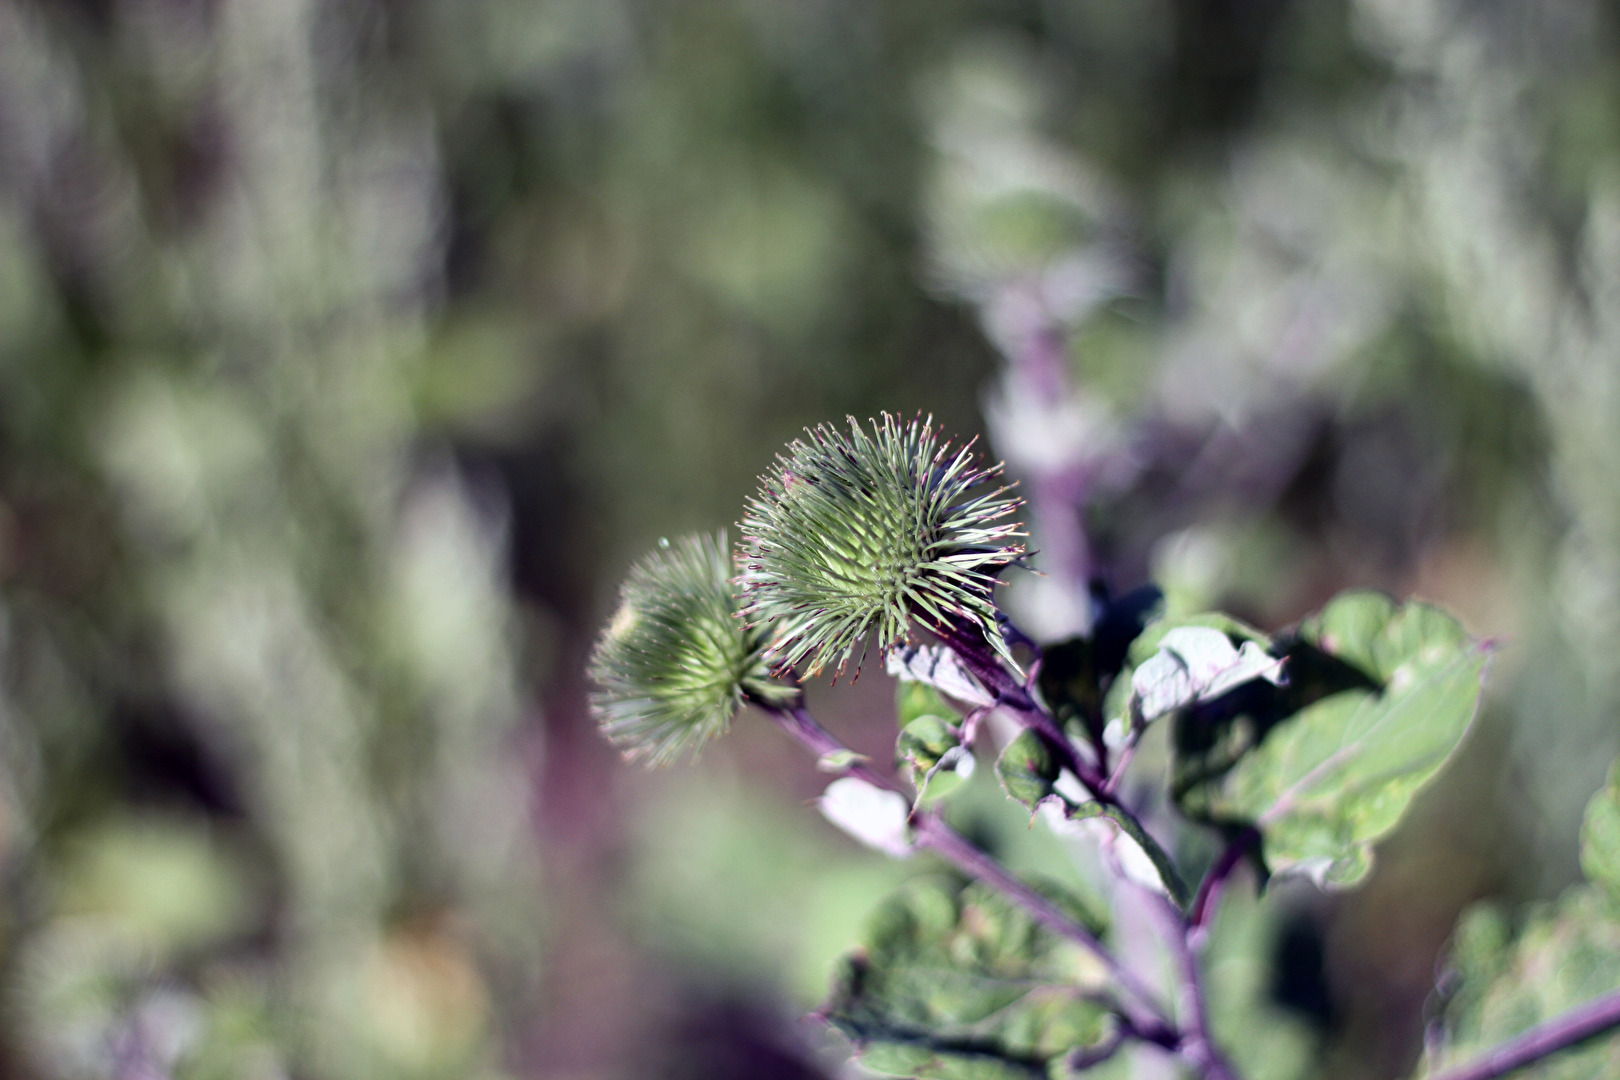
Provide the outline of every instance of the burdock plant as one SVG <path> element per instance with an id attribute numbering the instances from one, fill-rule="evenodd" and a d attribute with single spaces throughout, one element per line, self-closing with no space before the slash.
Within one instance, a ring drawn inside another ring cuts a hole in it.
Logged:
<path id="1" fill-rule="evenodd" d="M 826 667 L 842 672 L 857 648 L 870 641 L 885 649 L 910 640 L 916 622 L 940 634 L 977 634 L 1009 663 L 1012 659 L 999 628 L 993 595 L 999 571 L 1023 557 L 1020 526 L 1009 520 L 1021 503 L 1002 487 L 982 490 L 1001 475 L 1001 466 L 981 467 L 969 446 L 953 447 L 924 419 L 904 423 L 885 413 L 867 429 L 851 417 L 847 433 L 825 425 L 792 442 L 763 479 L 761 492 L 748 502 L 742 524 L 744 616 L 751 624 L 776 626 L 773 647 L 782 663 L 814 676 Z"/>
<path id="2" fill-rule="evenodd" d="M 662 545 L 635 565 L 621 588 L 618 608 L 596 648 L 589 673 L 598 688 L 590 702 L 605 734 L 632 759 L 664 765 L 725 731 L 744 702 L 777 706 L 793 701 L 799 692 L 772 679 L 766 656 L 772 628 L 769 623 L 746 627 L 738 616 L 733 564 L 725 531 L 715 536 L 688 536 Z"/>
<path id="3" fill-rule="evenodd" d="M 932 851 L 957 875 L 920 877 L 884 904 L 862 949 L 842 962 L 820 1017 L 846 1034 L 867 1067 L 885 1074 L 947 1080 L 1059 1080 L 1159 1056 L 1206 1080 L 1314 1075 L 1304 1036 L 1265 996 L 1264 888 L 1271 879 L 1301 875 L 1330 890 L 1354 887 L 1368 875 L 1374 851 L 1466 735 L 1475 713 L 1489 651 L 1439 609 L 1364 592 L 1342 594 L 1302 624 L 1271 636 L 1221 614 L 1166 619 L 1135 595 L 1100 609 L 1094 634 L 1038 646 L 1013 630 L 994 600 L 1000 573 L 1023 558 L 1014 499 L 967 446 L 952 446 L 927 423 L 883 416 L 867 425 L 817 428 L 786 448 L 747 507 L 740 551 L 728 553 L 725 533 L 666 542 L 633 568 L 592 660 L 593 709 L 606 735 L 631 758 L 663 764 L 723 732 L 744 705 L 753 705 L 814 754 L 831 781 L 822 811 L 859 838 L 892 854 Z M 1458 951 L 1461 989 L 1429 1044 L 1431 1080 L 1488 1080 L 1620 1026 L 1620 780 L 1592 801 L 1582 845 L 1587 877 L 1515 943 L 1498 924 L 1473 919 Z M 1093 850 L 1092 904 L 1053 884 L 1017 875 L 946 822 L 957 788 L 932 781 L 988 752 L 1007 796 Z M 896 772 L 852 752 L 807 712 L 798 676 L 843 669 L 867 643 L 895 649 L 922 627 L 939 639 L 898 653 Z M 1515 973 L 1572 968 L 1587 981 L 1544 992 L 1523 989 Z M 1613 1075 L 1611 1057 L 1565 1057 L 1579 1076 Z M 1134 753 L 1149 732 L 1169 730 L 1151 755 Z M 1012 662 L 1009 638 L 1029 648 L 1028 671 Z"/>

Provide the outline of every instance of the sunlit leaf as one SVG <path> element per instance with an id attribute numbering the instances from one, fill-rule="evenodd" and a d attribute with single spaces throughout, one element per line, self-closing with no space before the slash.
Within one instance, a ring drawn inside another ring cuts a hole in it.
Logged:
<path id="1" fill-rule="evenodd" d="M 845 960 L 824 1014 L 855 1043 L 865 1065 L 881 1073 L 946 1080 L 1025 1080 L 1061 1074 L 1061 1060 L 1073 1050 L 1101 1043 L 1108 1031 L 1107 1009 L 1097 1000 L 1090 960 L 1074 945 L 1048 934 L 1027 913 L 984 885 L 925 879 L 913 882 L 880 908 L 866 937 L 864 951 Z M 1091 919 L 1072 899 L 1046 889 L 1078 918 Z"/>
<path id="2" fill-rule="evenodd" d="M 911 808 L 904 797 L 895 792 L 880 788 L 858 777 L 843 777 L 830 783 L 818 803 L 824 817 L 851 837 L 870 847 L 897 857 L 909 855 L 912 849 L 909 821 Z"/>
<path id="3" fill-rule="evenodd" d="M 1196 615 L 1152 621 L 1128 644 L 1118 677 L 1112 682 L 1104 703 L 1104 715 L 1110 726 L 1122 729 L 1138 723 L 1136 673 L 1159 657 L 1167 641 L 1180 640 L 1186 631 L 1215 631 L 1226 638 L 1234 653 L 1252 658 L 1264 653 L 1271 647 L 1271 639 L 1251 626 L 1222 613 L 1210 612 Z M 1183 702 L 1183 707 L 1209 698 L 1205 692 Z M 1198 635 L 1196 639 L 1208 650 L 1213 639 Z"/>
<path id="4" fill-rule="evenodd" d="M 995 699 L 963 665 L 954 652 L 941 646 L 905 645 L 888 649 L 885 654 L 887 673 L 899 679 L 928 685 L 959 701 L 976 706 L 993 704 Z"/>
<path id="5" fill-rule="evenodd" d="M 1024 730 L 1005 747 L 997 762 L 997 773 L 1007 794 L 1033 811 L 1040 802 L 1054 794 L 1054 785 L 1060 774 L 1061 768 L 1051 750 L 1033 730 Z"/>
<path id="6" fill-rule="evenodd" d="M 1226 633 L 1213 628 L 1185 626 L 1172 629 L 1162 638 L 1157 652 L 1134 670 L 1131 682 L 1135 703 L 1133 714 L 1140 722 L 1150 723 L 1173 711 L 1216 698 L 1257 677 L 1275 683 L 1282 681 L 1282 660 L 1268 655 L 1255 641 L 1246 641 L 1237 647 Z"/>
<path id="7" fill-rule="evenodd" d="M 1267 859 L 1273 871 L 1305 873 L 1326 885 L 1350 886 L 1362 879 L 1370 868 L 1372 844 L 1393 829 L 1419 789 L 1435 775 L 1464 737 L 1476 712 L 1487 655 L 1450 616 L 1426 604 L 1410 603 L 1400 608 L 1381 594 L 1347 593 L 1299 629 L 1302 641 L 1359 669 L 1382 690 L 1349 689 L 1329 695 L 1276 724 L 1256 747 L 1242 756 L 1206 792 L 1202 812 L 1212 817 L 1253 822 L 1262 828 Z"/>

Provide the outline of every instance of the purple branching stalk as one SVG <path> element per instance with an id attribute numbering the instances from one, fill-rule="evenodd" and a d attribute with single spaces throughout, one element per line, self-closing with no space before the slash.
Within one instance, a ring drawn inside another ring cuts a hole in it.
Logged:
<path id="1" fill-rule="evenodd" d="M 1620 1026 L 1620 991 L 1615 991 L 1577 1007 L 1550 1021 L 1532 1028 L 1513 1039 L 1493 1049 L 1471 1064 L 1434 1076 L 1429 1080 L 1494 1080 Z"/>
<path id="2" fill-rule="evenodd" d="M 1094 570 L 1090 545 L 1083 526 L 1083 510 L 1090 487 L 1088 461 L 1059 462 L 1031 478 L 1031 510 L 1049 562 L 1063 585 L 1085 596 Z M 1056 320 L 1042 314 L 1031 321 L 1009 351 L 1009 378 L 1023 383 L 1035 397 L 1051 408 L 1061 407 L 1073 393 L 1068 370 L 1067 333 Z"/>
<path id="3" fill-rule="evenodd" d="M 837 771 L 842 775 L 854 777 L 881 789 L 896 792 L 910 801 L 910 797 L 897 781 L 869 765 L 865 758 L 852 754 L 846 745 L 817 721 L 801 703 L 786 707 L 776 707 L 755 702 L 755 704 L 789 735 L 820 759 L 833 755 L 847 756 L 850 760 Z"/>
<path id="4" fill-rule="evenodd" d="M 1209 1027 L 1207 1005 L 1195 942 L 1203 927 L 1192 917 L 1184 914 L 1165 896 L 1151 893 L 1148 901 L 1161 915 L 1165 940 L 1177 965 L 1180 1025 L 1172 1019 L 1154 990 L 1107 948 L 1090 930 L 953 829 L 937 811 L 918 808 L 912 811 L 910 823 L 918 846 L 935 852 L 967 875 L 1002 892 L 1051 933 L 1080 945 L 1103 964 L 1123 997 L 1119 1004 L 1129 1036 L 1178 1054 L 1198 1069 L 1204 1080 L 1238 1080 L 1238 1075 L 1215 1044 Z M 835 755 L 845 760 L 838 772 L 911 799 L 899 782 L 852 753 L 844 743 L 822 726 L 801 703 L 788 706 L 759 705 L 781 729 L 820 759 Z M 1240 861 L 1247 847 L 1241 836 L 1208 874 L 1192 911 L 1208 913 L 1218 897 L 1218 885 Z M 1488 1080 L 1489 1073 L 1446 1080 Z M 1620 1012 L 1610 1023 L 1620 1023 Z"/>
<path id="5" fill-rule="evenodd" d="M 919 845 L 936 852 L 969 875 L 995 888 L 1013 900 L 1047 930 L 1082 945 L 1103 964 L 1117 985 L 1128 994 L 1146 1015 L 1131 1017 L 1133 1029 L 1149 1041 L 1172 1047 L 1180 1043 L 1181 1038 L 1152 991 L 1085 927 L 1061 910 L 1056 904 L 1015 877 L 999 862 L 952 829 L 936 811 L 922 811 L 913 815 L 912 824 Z"/>
<path id="6" fill-rule="evenodd" d="M 936 852 L 966 874 L 1004 893 L 1051 933 L 1079 944 L 1105 966 L 1119 988 L 1129 995 L 1128 1017 L 1134 1033 L 1147 1040 L 1173 1049 L 1182 1039 L 1152 990 L 1120 962 L 1090 930 L 1043 895 L 1026 885 L 997 861 L 953 829 L 937 811 L 919 809 L 912 812 L 911 825 L 919 846 Z M 789 707 L 760 706 L 785 732 L 821 759 L 833 754 L 849 756 L 848 747 L 815 720 L 801 704 Z M 911 799 L 899 783 L 854 756 L 839 772 Z"/>
<path id="7" fill-rule="evenodd" d="M 1249 854 L 1258 848 L 1261 838 L 1259 831 L 1248 825 L 1232 838 L 1205 876 L 1199 887 L 1188 915 L 1188 922 L 1193 931 L 1200 932 L 1205 930 L 1213 916 L 1221 894 L 1229 877 Z"/>
<path id="8" fill-rule="evenodd" d="M 1108 772 L 1104 787 L 1105 792 L 1112 796 L 1117 790 L 1134 758 L 1141 736 L 1141 727 L 1132 730 L 1127 741 L 1121 750 L 1116 762 Z M 1099 737 L 1096 744 L 1100 753 L 1106 752 L 1106 748 Z"/>
<path id="9" fill-rule="evenodd" d="M 1178 1014 L 1182 1021 L 1183 1038 L 1179 1048 L 1180 1053 L 1199 1070 L 1205 1080 L 1237 1080 L 1237 1073 L 1216 1045 L 1208 1019 L 1207 1001 L 1196 951 L 1192 942 L 1193 927 L 1180 910 L 1164 896 L 1154 892 L 1149 899 L 1160 915 L 1165 927 L 1164 936 L 1176 963 L 1180 979 L 1180 1007 Z"/>
<path id="10" fill-rule="evenodd" d="M 1146 899 L 1160 917 L 1164 941 L 1177 967 L 1177 1020 L 1173 1020 L 1154 992 L 1086 927 L 953 829 L 936 810 L 915 808 L 909 820 L 917 846 L 934 851 L 964 873 L 1008 896 L 1049 932 L 1080 945 L 1105 966 L 1118 990 L 1122 1026 L 1118 1037 L 1082 1059 L 1087 1066 L 1113 1054 L 1126 1039 L 1136 1039 L 1179 1055 L 1205 1080 L 1239 1080 L 1239 1075 L 1214 1041 L 1198 955 L 1229 878 L 1260 843 L 1260 832 L 1250 826 L 1234 835 L 1205 876 L 1185 914 L 1167 897 L 1151 892 Z M 1045 739 L 1062 761 L 1099 800 L 1119 806 L 1113 789 L 1125 762 L 1109 778 L 1084 760 L 1048 713 L 1003 663 L 975 628 L 946 627 L 937 636 L 996 697 L 998 705 Z M 1620 1026 L 1620 990 L 1580 1006 L 1497 1047 L 1474 1062 L 1430 1078 L 1434 1080 L 1494 1080 Z M 800 702 L 787 706 L 755 701 L 783 730 L 821 759 L 834 755 L 845 760 L 836 771 L 911 799 L 897 780 L 870 765 L 817 722 Z"/>
<path id="11" fill-rule="evenodd" d="M 1013 716 L 1022 725 L 1035 731 L 1057 756 L 1060 764 L 1071 771 L 1092 796 L 1105 804 L 1116 802 L 1107 788 L 1106 778 L 1097 766 L 1082 758 L 1053 716 L 1036 701 L 1024 684 L 1014 677 L 976 627 L 956 625 L 939 628 L 935 632 L 941 641 L 956 654 L 963 664 L 996 698 L 997 705 Z"/>

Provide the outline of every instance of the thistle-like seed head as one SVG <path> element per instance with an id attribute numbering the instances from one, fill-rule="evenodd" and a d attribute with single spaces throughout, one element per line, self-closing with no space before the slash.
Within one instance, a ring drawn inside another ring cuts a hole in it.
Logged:
<path id="1" fill-rule="evenodd" d="M 799 691 L 772 680 L 765 652 L 773 626 L 767 623 L 748 628 L 739 617 L 727 536 L 723 531 L 716 536 L 695 535 L 662 544 L 633 567 L 621 589 L 619 606 L 593 651 L 589 674 L 596 686 L 590 708 L 606 736 L 630 758 L 656 765 L 666 764 L 723 732 L 746 700 L 786 705 Z"/>
<path id="2" fill-rule="evenodd" d="M 971 492 L 1001 475 L 1001 465 L 981 467 L 969 445 L 954 448 L 923 418 L 905 424 L 886 412 L 866 429 L 851 417 L 848 433 L 824 424 L 788 446 L 745 509 L 742 559 L 743 616 L 752 626 L 776 625 L 771 645 L 776 661 L 813 675 L 829 665 L 841 673 L 858 647 L 874 635 L 881 649 L 909 640 L 914 621 L 930 627 L 975 626 L 1006 656 L 992 595 L 999 571 L 1024 555 L 1019 524 L 1007 520 L 1022 503 L 1001 486 L 975 495 Z"/>

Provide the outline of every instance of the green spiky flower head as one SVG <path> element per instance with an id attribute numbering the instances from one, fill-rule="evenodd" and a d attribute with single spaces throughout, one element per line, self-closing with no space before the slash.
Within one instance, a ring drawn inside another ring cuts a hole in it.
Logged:
<path id="1" fill-rule="evenodd" d="M 909 640 L 915 622 L 934 628 L 975 626 L 1005 655 L 992 595 L 999 571 L 1024 555 L 1019 524 L 1008 520 L 1021 503 L 1003 488 L 982 489 L 1001 474 L 1001 466 L 981 467 L 970 445 L 953 447 L 924 418 L 905 423 L 886 413 L 866 428 L 850 417 L 848 432 L 824 425 L 791 443 L 762 481 L 761 492 L 748 503 L 743 524 L 743 616 L 753 625 L 776 624 L 772 647 L 778 660 L 812 675 L 828 666 L 842 672 L 857 648 L 874 637 L 881 649 Z"/>
<path id="2" fill-rule="evenodd" d="M 772 628 L 768 623 L 748 628 L 739 617 L 728 539 L 723 531 L 716 536 L 695 535 L 665 542 L 633 567 L 621 589 L 619 606 L 593 651 L 589 674 L 597 687 L 590 708 L 607 737 L 631 759 L 664 765 L 725 731 L 745 700 L 778 705 L 790 703 L 798 689 L 773 681 L 765 654 Z"/>

